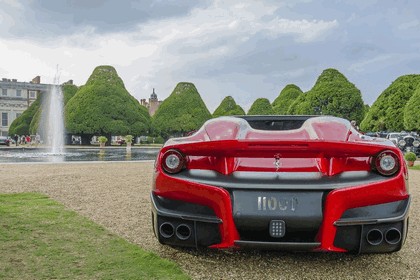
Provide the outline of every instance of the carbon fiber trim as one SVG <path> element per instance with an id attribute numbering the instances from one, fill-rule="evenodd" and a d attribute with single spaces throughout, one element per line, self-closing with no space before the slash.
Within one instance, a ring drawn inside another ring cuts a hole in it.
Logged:
<path id="1" fill-rule="evenodd" d="M 389 223 L 398 222 L 405 219 L 408 216 L 411 197 L 407 198 L 409 199 L 399 201 L 376 205 L 369 206 L 350 209 L 345 212 L 341 218 L 341 219 L 334 222 L 334 225 L 339 226 L 360 225 L 365 224 L 372 224 Z"/>
<path id="2" fill-rule="evenodd" d="M 222 223 L 222 220 L 213 213 L 208 213 L 214 211 L 210 210 L 210 212 L 205 206 L 197 205 L 181 201 L 169 200 L 166 203 L 164 199 L 151 193 L 151 200 L 153 209 L 158 215 L 172 218 L 176 218 L 186 220 L 203 222 L 208 223 L 216 223 L 214 224 Z"/>

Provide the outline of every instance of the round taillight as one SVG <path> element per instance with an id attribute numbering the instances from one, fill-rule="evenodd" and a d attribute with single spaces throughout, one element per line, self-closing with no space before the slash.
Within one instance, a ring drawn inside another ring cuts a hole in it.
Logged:
<path id="1" fill-rule="evenodd" d="M 383 151 L 377 155 L 374 161 L 375 169 L 381 174 L 385 176 L 391 176 L 395 174 L 399 169 L 400 168 L 398 156 L 393 152 L 391 151 Z"/>
<path id="2" fill-rule="evenodd" d="M 164 153 L 164 154 L 161 161 L 162 167 L 167 173 L 171 173 L 172 174 L 180 172 L 184 167 L 185 165 L 185 158 L 179 151 L 175 150 L 169 150 Z"/>

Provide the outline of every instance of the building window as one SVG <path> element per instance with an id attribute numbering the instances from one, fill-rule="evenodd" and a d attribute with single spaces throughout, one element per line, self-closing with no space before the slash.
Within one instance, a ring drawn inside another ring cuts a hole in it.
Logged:
<path id="1" fill-rule="evenodd" d="M 3 112 L 2 115 L 2 126 L 7 127 L 8 125 L 8 114 L 7 112 Z"/>
<path id="2" fill-rule="evenodd" d="M 21 90 L 19 89 L 16 90 L 16 95 L 17 97 L 21 97 Z"/>
<path id="3" fill-rule="evenodd" d="M 2 89 L 2 94 L 3 96 L 7 96 L 7 89 Z"/>
<path id="4" fill-rule="evenodd" d="M 30 98 L 36 98 L 36 91 L 30 91 L 29 94 L 30 94 Z"/>

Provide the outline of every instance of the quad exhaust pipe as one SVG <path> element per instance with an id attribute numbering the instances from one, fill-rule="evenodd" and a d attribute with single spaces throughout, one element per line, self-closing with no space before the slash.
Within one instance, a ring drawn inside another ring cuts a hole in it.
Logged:
<path id="1" fill-rule="evenodd" d="M 369 245 L 375 246 L 381 244 L 383 240 L 390 245 L 394 245 L 399 243 L 401 240 L 402 234 L 401 236 L 401 231 L 396 228 L 390 228 L 385 231 L 385 233 L 378 229 L 373 229 L 369 230 L 366 236 L 366 239 Z"/>
<path id="2" fill-rule="evenodd" d="M 182 240 L 186 240 L 190 238 L 192 231 L 191 227 L 189 225 L 185 224 L 180 224 L 175 228 L 173 224 L 169 222 L 165 222 L 160 225 L 159 230 L 159 232 L 163 238 L 171 238 L 175 234 L 178 239 Z"/>
<path id="3" fill-rule="evenodd" d="M 168 222 L 163 222 L 159 228 L 159 233 L 165 238 L 171 238 L 174 234 L 174 228 L 173 224 Z"/>
<path id="4" fill-rule="evenodd" d="M 181 240 L 187 240 L 191 235 L 191 229 L 188 225 L 184 224 L 181 224 L 177 226 L 176 231 L 176 236 Z"/>
<path id="5" fill-rule="evenodd" d="M 401 238 L 401 233 L 398 229 L 394 228 L 389 228 L 385 233 L 385 241 L 389 244 L 394 245 L 400 242 Z"/>
<path id="6" fill-rule="evenodd" d="M 380 230 L 376 229 L 371 229 L 367 234 L 366 236 L 367 242 L 371 245 L 375 246 L 380 244 L 383 240 L 383 234 Z"/>

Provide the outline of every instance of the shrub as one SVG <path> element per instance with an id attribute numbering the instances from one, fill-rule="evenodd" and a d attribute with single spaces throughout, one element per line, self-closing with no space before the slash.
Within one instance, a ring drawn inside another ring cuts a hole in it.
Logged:
<path id="1" fill-rule="evenodd" d="M 107 137 L 103 136 L 99 136 L 98 139 L 99 142 L 102 143 L 106 143 L 108 141 Z"/>
<path id="2" fill-rule="evenodd" d="M 132 143 L 134 137 L 132 136 L 134 135 L 127 135 L 124 137 L 126 142 L 128 143 Z"/>
<path id="3" fill-rule="evenodd" d="M 163 144 L 165 141 L 163 137 L 159 136 L 157 138 L 156 136 L 154 143 L 157 144 Z"/>
<path id="4" fill-rule="evenodd" d="M 410 161 L 415 161 L 416 159 L 417 158 L 415 153 L 411 152 L 407 152 L 404 156 L 405 160 Z"/>

